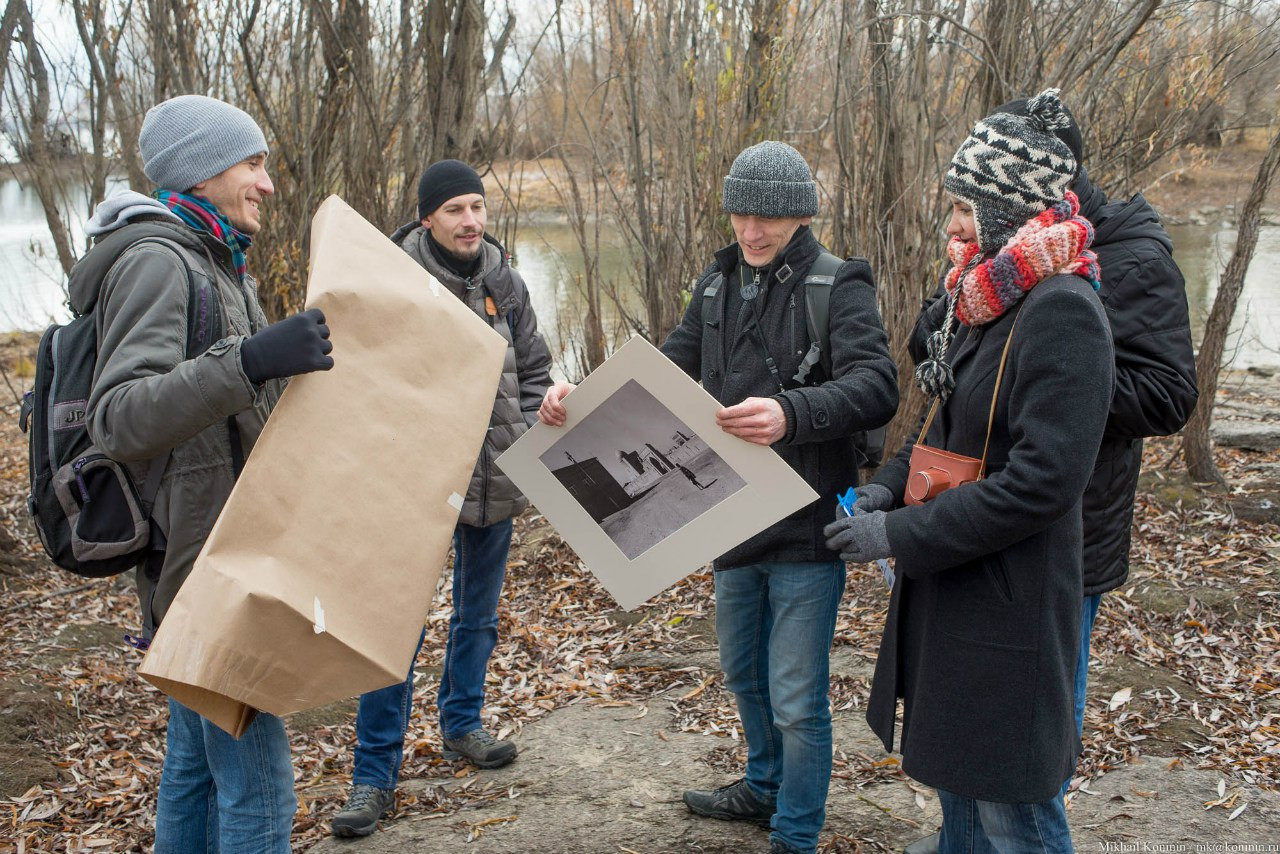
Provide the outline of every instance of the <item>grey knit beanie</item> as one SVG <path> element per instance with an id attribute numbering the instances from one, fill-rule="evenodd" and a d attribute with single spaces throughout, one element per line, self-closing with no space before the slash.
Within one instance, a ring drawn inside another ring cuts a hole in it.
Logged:
<path id="1" fill-rule="evenodd" d="M 1070 121 L 1056 89 L 1048 89 L 1027 101 L 1024 115 L 996 113 L 979 121 L 954 156 L 943 182 L 944 189 L 954 197 L 971 205 L 974 210 L 978 244 L 984 252 L 999 251 L 1029 219 L 1062 201 L 1076 174 L 1076 160 L 1067 144 L 1055 132 L 1067 127 Z"/>
<path id="2" fill-rule="evenodd" d="M 246 159 L 269 151 L 261 129 L 247 113 L 223 101 L 199 95 L 181 95 L 157 104 L 146 113 L 139 136 L 139 149 L 145 174 L 161 189 L 183 192 Z"/>
<path id="3" fill-rule="evenodd" d="M 737 157 L 723 183 L 723 210 L 732 214 L 778 217 L 802 217 L 815 215 L 818 209 L 817 188 L 805 159 L 794 147 L 778 141 L 765 141 L 744 149 Z"/>

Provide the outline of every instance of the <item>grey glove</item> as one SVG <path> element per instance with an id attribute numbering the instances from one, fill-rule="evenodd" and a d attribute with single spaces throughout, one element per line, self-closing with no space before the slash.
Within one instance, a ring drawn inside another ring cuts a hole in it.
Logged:
<path id="1" fill-rule="evenodd" d="M 870 483 L 857 488 L 858 497 L 854 506 L 856 511 L 868 512 L 875 511 L 888 511 L 894 507 L 894 497 L 892 491 L 887 487 L 877 483 Z M 837 521 L 845 517 L 843 511 L 837 511 Z"/>
<path id="2" fill-rule="evenodd" d="M 885 525 L 886 513 L 877 510 L 839 519 L 825 528 L 826 545 L 830 550 L 839 552 L 842 560 L 851 563 L 864 563 L 892 556 Z"/>

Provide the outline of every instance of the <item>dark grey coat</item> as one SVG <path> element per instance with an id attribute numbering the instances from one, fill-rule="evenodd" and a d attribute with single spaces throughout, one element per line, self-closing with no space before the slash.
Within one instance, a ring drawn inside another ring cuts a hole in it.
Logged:
<path id="1" fill-rule="evenodd" d="M 227 245 L 176 221 L 158 223 L 172 233 L 163 243 L 147 242 L 128 248 L 108 270 L 101 270 L 100 256 L 90 252 L 71 273 L 70 304 L 80 314 L 93 305 L 100 348 L 88 408 L 88 431 L 95 445 L 105 454 L 128 465 L 135 484 L 145 483 L 152 460 L 171 452 L 151 516 L 168 544 L 165 552 L 158 552 L 135 572 L 146 635 L 153 633 L 191 569 L 234 486 L 236 476 L 227 417 L 234 416 L 244 454 L 249 455 L 285 385 L 278 379 L 256 386 L 244 375 L 239 356 L 241 342 L 266 324 L 252 277 L 239 280 Z M 224 320 L 223 337 L 203 354 L 187 360 L 188 275 L 213 280 Z"/>
<path id="2" fill-rule="evenodd" d="M 1072 701 L 1081 607 L 1081 501 L 1106 420 L 1115 375 L 1111 336 L 1099 299 L 1086 281 L 1064 274 L 1038 284 L 1023 301 L 999 395 L 985 480 L 945 492 L 927 504 L 892 510 L 885 526 L 898 571 L 875 670 L 867 719 L 889 750 L 893 749 L 896 697 L 905 698 L 901 744 L 904 771 L 923 783 L 976 799 L 1004 802 L 1039 802 L 1053 797 L 1072 770 L 1078 749 Z M 957 388 L 934 422 L 925 443 L 963 455 L 981 457 L 1000 355 L 1017 313 L 1016 308 L 984 327 L 961 327 L 951 350 Z M 912 440 L 875 477 L 901 501 L 909 468 Z"/>
<path id="3" fill-rule="evenodd" d="M 523 278 L 508 264 L 506 252 L 497 241 L 486 235 L 480 268 L 471 280 L 462 279 L 439 262 L 428 246 L 427 230 L 415 223 L 398 230 L 391 239 L 496 331 L 508 344 L 488 431 L 469 484 L 459 520 L 462 524 L 487 527 L 518 515 L 529 502 L 494 461 L 535 423 L 537 410 L 550 384 L 551 356 L 539 329 Z M 493 299 L 492 314 L 485 299 Z"/>
<path id="4" fill-rule="evenodd" d="M 861 258 L 845 262 L 838 271 L 830 294 L 830 335 L 834 378 L 825 377 L 817 367 L 802 388 L 790 382 L 810 345 L 806 327 L 803 280 L 821 248 L 808 227 L 802 227 L 765 273 L 760 329 L 788 387 L 781 391 L 766 365 L 750 315 L 740 310 L 737 243 L 720 250 L 697 283 L 682 321 L 662 345 L 662 352 L 724 406 L 734 405 L 752 396 L 778 399 L 787 417 L 787 433 L 773 448 L 821 497 L 721 556 L 714 564 L 718 569 L 777 561 L 816 562 L 837 560 L 838 555 L 826 548 L 822 531 L 836 509 L 836 494 L 857 483 L 857 459 L 852 440 L 852 432 L 882 426 L 894 415 L 898 401 L 896 374 L 877 307 L 871 268 Z M 712 301 L 709 316 L 703 316 L 704 291 L 717 272 L 724 275 L 726 284 Z M 783 265 L 791 269 L 781 282 L 776 278 Z"/>

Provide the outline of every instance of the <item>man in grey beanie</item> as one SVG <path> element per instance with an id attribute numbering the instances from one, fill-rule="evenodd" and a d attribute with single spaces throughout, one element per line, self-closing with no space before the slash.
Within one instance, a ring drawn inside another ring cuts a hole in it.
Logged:
<path id="1" fill-rule="evenodd" d="M 835 507 L 837 494 L 856 484 L 858 464 L 851 434 L 887 424 L 898 406 L 896 373 L 878 311 L 871 269 L 864 259 L 840 262 L 825 251 L 808 226 L 818 209 L 817 189 L 805 159 L 790 145 L 770 140 L 747 148 L 737 157 L 723 183 L 723 208 L 730 216 L 735 242 L 720 250 L 697 282 L 683 320 L 662 345 L 662 352 L 722 403 L 716 419 L 723 430 L 744 440 L 773 447 L 821 496 L 815 502 L 747 540 L 715 561 L 716 623 L 726 687 L 735 694 L 749 752 L 744 777 L 718 789 L 685 791 L 684 800 L 691 812 L 716 819 L 746 821 L 772 828 L 769 851 L 778 854 L 815 852 L 824 818 L 832 752 L 831 718 L 828 704 L 829 654 L 846 566 L 825 546 L 822 531 Z M 829 353 L 821 353 L 820 333 L 812 335 L 806 318 L 811 288 L 829 287 Z M 546 424 L 563 425 L 571 385 L 559 382 L 549 390 L 538 415 Z"/>
<path id="2" fill-rule="evenodd" d="M 267 145 L 261 130 L 245 112 L 212 98 L 187 94 L 158 104 L 146 114 L 138 142 L 145 172 L 159 187 L 151 197 L 127 190 L 100 204 L 87 229 L 97 242 L 71 273 L 70 298 L 76 315 L 94 314 L 100 348 L 86 416 L 89 435 L 97 450 L 126 467 L 136 484 L 155 488 L 151 502 L 152 551 L 136 572 L 144 628 L 135 644 L 145 649 L 192 566 L 289 376 L 333 367 L 328 329 L 319 310 L 309 310 L 268 326 L 246 267 L 246 253 L 260 227 L 260 206 L 275 190 L 266 170 Z M 295 798 L 288 740 L 281 719 L 261 712 L 238 740 L 193 711 L 170 698 L 165 760 L 158 795 L 155 854 L 216 850 L 269 854 L 289 853 Z"/>

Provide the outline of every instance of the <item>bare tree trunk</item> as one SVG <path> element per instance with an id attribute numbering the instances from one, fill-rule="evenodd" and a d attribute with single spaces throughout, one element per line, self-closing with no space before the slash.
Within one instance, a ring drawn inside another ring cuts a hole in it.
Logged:
<path id="1" fill-rule="evenodd" d="M 427 12 L 426 76 L 429 89 L 429 114 L 424 116 L 426 143 L 422 151 L 424 165 L 443 158 L 467 158 L 476 135 L 474 121 L 485 75 L 484 40 L 485 18 L 482 0 L 430 0 Z"/>
<path id="2" fill-rule="evenodd" d="M 586 298 L 587 306 L 586 315 L 582 318 L 583 352 L 578 366 L 584 377 L 604 362 L 607 356 L 602 314 L 598 242 L 593 245 L 588 236 L 588 217 L 592 218 L 596 237 L 598 241 L 600 206 L 597 170 L 593 165 L 588 177 L 591 182 L 592 207 L 589 211 L 577 177 L 577 166 L 568 159 L 565 145 L 558 145 L 555 150 L 568 185 L 568 193 L 560 193 L 565 199 L 571 227 L 583 257 L 584 270 L 581 288 Z M 561 125 L 563 136 L 568 136 L 570 113 L 570 86 L 568 68 L 571 60 L 564 40 L 562 3 L 557 3 L 555 14 L 556 43 L 559 49 L 562 92 L 567 96 L 562 98 Z"/>
<path id="3" fill-rule="evenodd" d="M 21 0 L 8 0 L 3 16 L 0 20 L 0 94 L 3 93 L 13 35 L 17 28 L 20 15 L 25 9 L 25 2 Z"/>
<path id="4" fill-rule="evenodd" d="M 1213 459 L 1210 427 L 1226 339 L 1257 243 L 1262 207 L 1280 163 L 1280 128 L 1271 141 L 1256 175 L 1248 198 L 1241 214 L 1235 248 L 1221 279 L 1196 362 L 1199 399 L 1191 417 L 1184 429 L 1182 448 L 1188 472 L 1194 482 L 1226 483 Z"/>
<path id="5" fill-rule="evenodd" d="M 786 76 L 779 67 L 784 58 L 780 55 L 785 19 L 789 4 L 783 0 L 755 0 L 752 9 L 750 30 L 744 70 L 745 83 L 743 97 L 743 143 L 748 144 L 760 138 L 772 138 L 778 135 L 778 122 L 784 97 L 780 87 Z"/>
<path id="6" fill-rule="evenodd" d="M 984 16 L 984 31 L 988 48 L 984 57 L 985 61 L 978 74 L 977 87 L 981 109 L 984 113 L 1016 96 L 1011 84 L 1016 81 L 1019 66 L 1025 59 L 1024 53 L 1027 42 L 1027 25 L 1032 16 L 1028 0 L 988 0 Z"/>
<path id="7" fill-rule="evenodd" d="M 24 117 L 27 129 L 27 147 L 21 156 L 31 164 L 31 179 L 41 203 L 54 244 L 59 263 L 64 273 L 69 276 L 76 259 L 71 243 L 69 231 L 59 208 L 60 185 L 57 166 L 50 142 L 48 122 L 50 107 L 50 82 L 41 47 L 37 40 L 29 7 L 22 2 L 17 13 L 18 19 L 19 40 L 25 49 L 26 87 L 29 114 Z"/>

